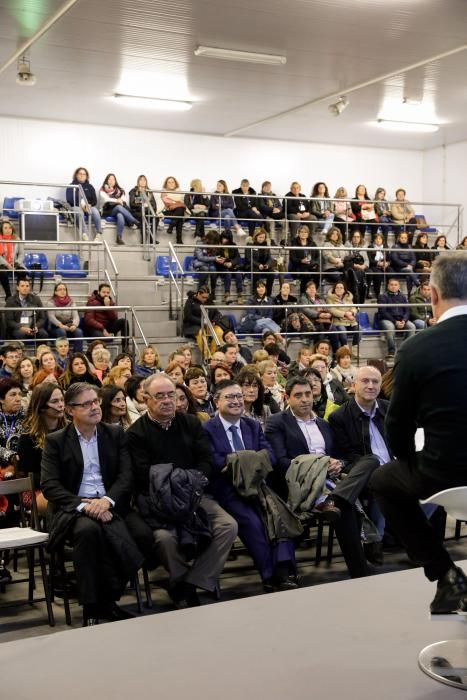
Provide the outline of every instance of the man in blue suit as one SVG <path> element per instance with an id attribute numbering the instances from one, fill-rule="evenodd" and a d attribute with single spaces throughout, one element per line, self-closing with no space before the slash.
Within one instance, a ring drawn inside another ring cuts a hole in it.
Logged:
<path id="1" fill-rule="evenodd" d="M 309 454 L 327 455 L 331 458 L 328 475 L 331 480 L 339 476 L 344 466 L 330 425 L 313 413 L 313 398 L 311 386 L 308 379 L 294 374 L 288 381 L 286 387 L 287 409 L 268 418 L 265 432 L 274 452 L 278 476 L 285 484 L 285 475 L 292 460 L 297 456 Z M 360 540 L 360 529 L 355 507 L 351 504 L 341 510 L 335 507 L 331 500 L 327 499 L 317 508 L 325 519 L 335 521 L 335 532 L 350 574 L 353 578 L 369 575 L 368 567 Z"/>
<path id="2" fill-rule="evenodd" d="M 281 541 L 274 545 L 269 542 L 265 526 L 254 505 L 243 498 L 237 493 L 226 472 L 226 459 L 228 455 L 243 450 L 267 450 L 272 466 L 276 461 L 270 445 L 264 436 L 260 423 L 248 417 L 243 417 L 244 405 L 241 387 L 234 380 L 223 380 L 217 385 L 214 401 L 219 414 L 204 424 L 214 455 L 214 469 L 210 479 L 210 489 L 217 501 L 238 522 L 238 534 L 253 559 L 262 579 L 265 591 L 286 590 L 298 587 L 295 563 L 295 547 L 291 540 Z"/>

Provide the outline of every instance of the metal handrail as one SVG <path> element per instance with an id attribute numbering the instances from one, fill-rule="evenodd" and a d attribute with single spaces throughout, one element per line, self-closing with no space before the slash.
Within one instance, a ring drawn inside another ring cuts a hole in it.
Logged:
<path id="1" fill-rule="evenodd" d="M 118 298 L 118 284 L 119 272 L 112 254 L 108 245 L 107 241 L 103 240 L 102 242 L 104 245 L 104 260 L 108 256 L 111 265 L 115 276 L 115 288 L 112 282 L 109 273 L 104 262 L 104 273 L 107 280 L 110 285 L 113 294 L 116 299 Z"/>

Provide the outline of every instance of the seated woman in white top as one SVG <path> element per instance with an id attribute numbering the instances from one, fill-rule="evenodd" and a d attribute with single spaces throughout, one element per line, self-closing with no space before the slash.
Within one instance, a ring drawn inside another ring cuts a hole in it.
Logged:
<path id="1" fill-rule="evenodd" d="M 137 220 L 130 211 L 125 200 L 125 190 L 119 186 L 116 176 L 112 173 L 109 173 L 104 180 L 103 184 L 100 191 L 100 201 L 102 208 L 103 216 L 111 216 L 116 218 L 117 222 L 117 237 L 116 242 L 119 246 L 125 244 L 122 237 L 125 224 L 132 229 L 136 229 L 140 226 Z"/>

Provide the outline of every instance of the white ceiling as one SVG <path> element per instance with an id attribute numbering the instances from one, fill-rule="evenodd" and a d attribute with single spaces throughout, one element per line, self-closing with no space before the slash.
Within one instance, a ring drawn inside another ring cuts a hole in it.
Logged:
<path id="1" fill-rule="evenodd" d="M 221 135 L 332 93 L 345 93 L 353 86 L 467 44 L 467 0 L 130 0 L 80 0 L 31 50 L 32 67 L 38 83 L 29 89 L 15 85 L 15 65 L 0 74 L 0 114 Z M 331 117 L 327 108 L 332 99 L 243 131 L 240 136 L 370 146 L 424 148 L 467 139 L 467 83 L 467 50 L 349 94 L 350 105 L 340 117 Z M 0 0 L 0 65 L 62 5 L 61 0 Z M 441 121 L 444 125 L 434 134 L 403 134 L 384 131 L 369 123 L 390 110 L 392 118 L 403 119 L 402 97 L 423 101 L 418 121 Z M 287 56 L 286 66 L 264 66 L 197 57 L 193 53 L 198 44 Z M 112 99 L 114 91 L 195 101 L 190 113 L 166 113 L 134 109 L 115 104 Z"/>

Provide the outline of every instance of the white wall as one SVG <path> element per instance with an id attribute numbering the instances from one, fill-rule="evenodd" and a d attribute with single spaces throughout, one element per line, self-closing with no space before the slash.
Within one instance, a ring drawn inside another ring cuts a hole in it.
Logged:
<path id="1" fill-rule="evenodd" d="M 434 201 L 447 203 L 460 204 L 465 208 L 467 207 L 467 172 L 465 166 L 467 159 L 467 142 L 461 142 L 424 151 L 423 168 L 423 184 L 424 200 L 429 201 Z M 455 223 L 456 209 L 446 207 L 442 213 L 438 208 L 440 218 L 444 218 L 444 223 L 451 225 Z M 461 228 L 461 237 L 466 232 L 465 228 Z M 465 216 L 461 217 L 465 226 Z M 453 234 L 449 239 L 454 242 Z"/>
<path id="2" fill-rule="evenodd" d="M 331 195 L 343 184 L 352 196 L 356 184 L 365 183 L 372 197 L 377 186 L 384 186 L 391 195 L 399 185 L 405 185 L 410 199 L 421 200 L 423 195 L 423 153 L 419 151 L 382 149 L 237 138 L 232 139 L 146 130 L 0 117 L 0 179 L 68 183 L 76 166 L 83 165 L 89 169 L 92 182 L 97 190 L 108 171 L 115 172 L 122 186 L 128 191 L 140 173 L 146 174 L 152 187 L 160 187 L 166 175 L 175 175 L 184 189 L 189 187 L 190 179 L 200 176 L 207 190 L 214 188 L 217 178 L 226 179 L 231 190 L 236 187 L 242 177 L 248 177 L 257 190 L 264 179 L 270 179 L 277 194 L 286 194 L 292 180 L 299 180 L 305 193 L 309 193 L 314 182 L 318 180 L 327 181 Z M 0 184 L 0 196 L 14 195 L 18 188 Z"/>

